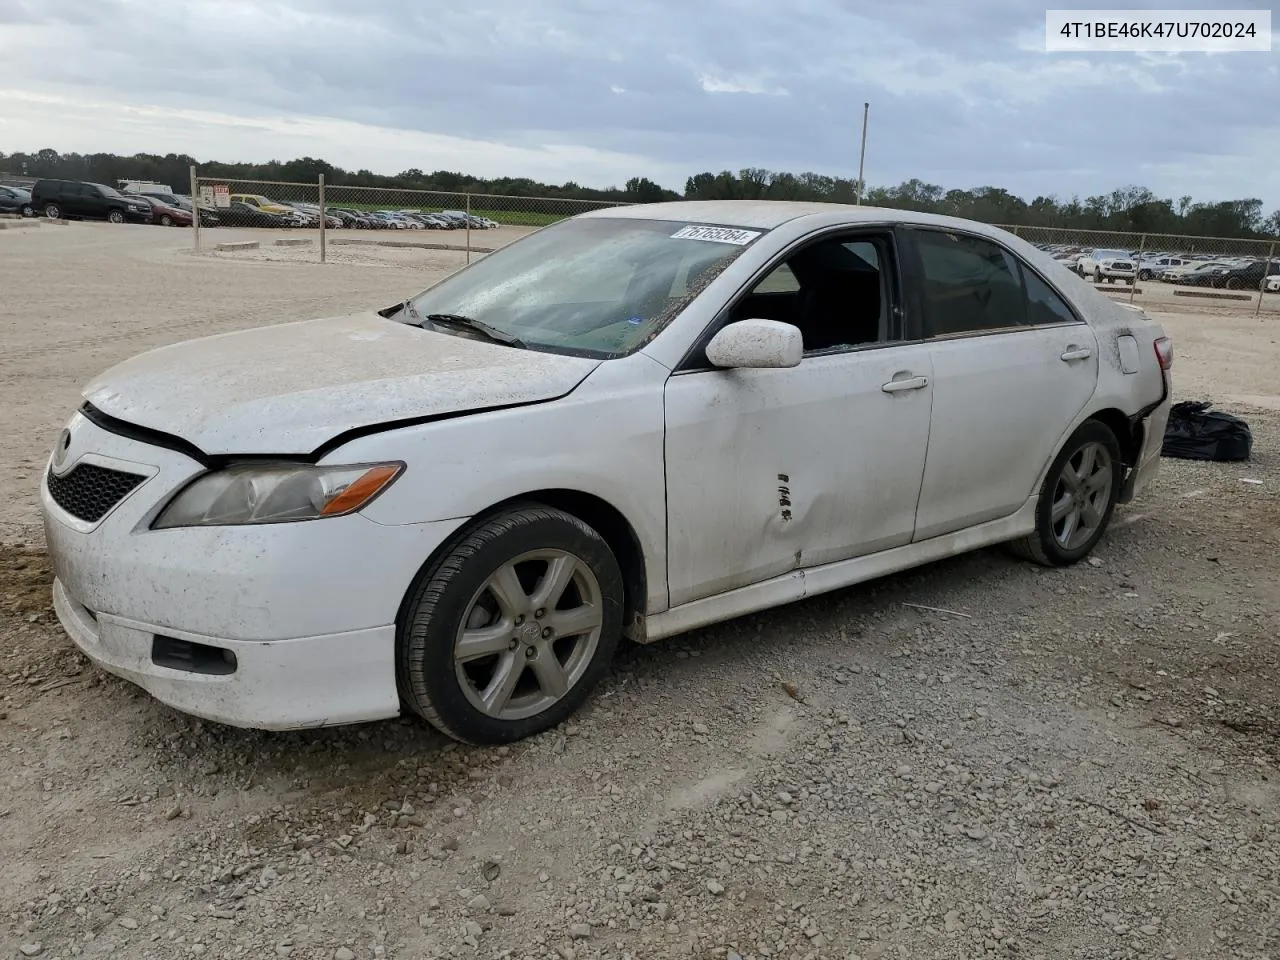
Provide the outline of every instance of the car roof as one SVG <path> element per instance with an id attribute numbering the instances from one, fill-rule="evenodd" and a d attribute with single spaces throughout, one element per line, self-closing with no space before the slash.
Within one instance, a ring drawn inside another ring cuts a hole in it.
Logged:
<path id="1" fill-rule="evenodd" d="M 894 208 L 818 202 L 763 200 L 716 200 L 712 201 L 676 201 L 613 207 L 592 211 L 579 215 L 583 218 L 617 218 L 665 220 L 690 223 L 702 223 L 745 228 L 772 229 L 794 220 L 810 217 L 839 217 L 850 224 L 891 222 L 954 228 L 996 236 L 1005 236 L 1006 232 L 976 221 Z"/>

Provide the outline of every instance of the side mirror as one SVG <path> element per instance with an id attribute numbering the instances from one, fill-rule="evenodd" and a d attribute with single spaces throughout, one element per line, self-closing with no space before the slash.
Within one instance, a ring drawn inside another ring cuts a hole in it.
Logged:
<path id="1" fill-rule="evenodd" d="M 765 319 L 748 319 L 729 324 L 720 330 L 707 345 L 706 354 L 712 365 L 721 368 L 788 368 L 798 366 L 803 356 L 803 337 L 799 328 L 791 324 Z"/>

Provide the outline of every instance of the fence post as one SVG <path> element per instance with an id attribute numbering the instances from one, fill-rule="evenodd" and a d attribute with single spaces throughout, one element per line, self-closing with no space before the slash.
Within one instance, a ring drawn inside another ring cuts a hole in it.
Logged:
<path id="1" fill-rule="evenodd" d="M 1147 239 L 1147 235 L 1145 233 L 1141 236 L 1139 249 L 1135 264 L 1135 277 L 1130 289 L 1129 303 L 1132 304 L 1138 287 L 1139 277 Z"/>
<path id="2" fill-rule="evenodd" d="M 465 197 L 465 211 L 467 216 L 466 223 L 466 263 L 470 265 L 471 259 L 471 196 L 468 192 Z"/>
<path id="3" fill-rule="evenodd" d="M 1017 225 L 1013 225 L 1010 232 L 1016 236 L 1020 236 L 1019 229 L 1021 228 Z"/>
<path id="4" fill-rule="evenodd" d="M 197 253 L 201 252 L 200 231 L 200 214 L 197 166 L 193 164 L 190 167 L 190 187 L 192 204 L 193 250 Z"/>
<path id="5" fill-rule="evenodd" d="M 1272 241 L 1269 247 L 1268 253 L 1262 271 L 1263 276 L 1260 281 L 1258 302 L 1255 307 L 1255 318 L 1259 316 L 1266 288 L 1269 268 L 1274 259 L 1276 250 L 1276 242 Z"/>
<path id="6" fill-rule="evenodd" d="M 320 215 L 319 230 L 319 251 L 321 264 L 326 261 L 326 223 L 325 182 L 324 173 L 319 173 L 318 178 L 318 202 Z"/>

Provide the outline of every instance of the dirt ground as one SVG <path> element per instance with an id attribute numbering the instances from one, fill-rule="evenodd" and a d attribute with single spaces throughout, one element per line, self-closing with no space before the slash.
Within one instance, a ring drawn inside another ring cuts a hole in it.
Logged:
<path id="1" fill-rule="evenodd" d="M 1280 315 L 1271 309 L 1152 303 L 1175 341 L 1177 398 L 1209 399 L 1252 422 L 1256 450 L 1249 464 L 1167 462 L 1153 491 L 1121 510 L 1092 562 L 1049 572 L 989 550 L 623 653 L 596 697 L 568 727 L 507 749 L 459 748 L 412 719 L 294 735 L 250 733 L 193 721 L 87 666 L 55 623 L 36 513 L 36 490 L 49 443 L 77 402 L 77 387 L 105 366 L 147 348 L 197 335 L 393 303 L 462 264 L 462 254 L 405 249 L 345 251 L 329 264 L 235 256 L 192 258 L 184 231 L 85 224 L 0 231 L 0 480 L 11 493 L 0 506 L 0 882 L 0 957 L 87 958 L 645 958 L 1148 958 L 1280 957 L 1280 500 Z"/>

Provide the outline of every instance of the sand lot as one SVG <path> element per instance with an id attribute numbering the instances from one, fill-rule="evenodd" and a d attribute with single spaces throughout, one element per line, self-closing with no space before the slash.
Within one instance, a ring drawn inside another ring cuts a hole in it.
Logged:
<path id="1" fill-rule="evenodd" d="M 187 231 L 76 223 L 0 231 L 0 479 L 9 491 L 0 513 L 0 958 L 559 958 L 967 958 L 1280 958 L 1280 294 L 1263 307 L 1187 304 L 1158 288 L 1143 298 L 1175 339 L 1177 398 L 1209 399 L 1251 421 L 1256 449 L 1250 464 L 1167 462 L 1154 490 L 1121 510 L 1092 562 L 1058 572 L 1029 567 L 993 549 L 622 654 L 597 696 L 569 727 L 507 749 L 461 749 L 412 719 L 309 734 L 257 734 L 191 721 L 87 666 L 53 619 L 35 499 L 49 445 L 94 373 L 143 349 L 203 334 L 388 305 L 463 265 L 463 253 L 335 245 L 328 264 L 289 252 L 193 257 Z"/>

